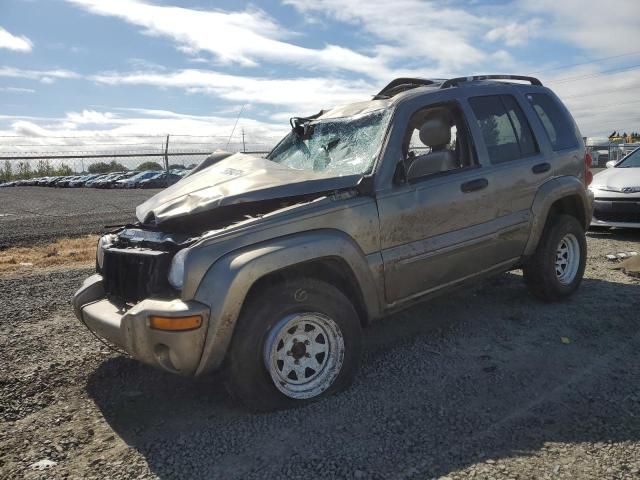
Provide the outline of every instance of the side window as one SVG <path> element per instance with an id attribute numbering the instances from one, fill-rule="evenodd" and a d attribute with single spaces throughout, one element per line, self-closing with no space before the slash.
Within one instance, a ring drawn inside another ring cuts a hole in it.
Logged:
<path id="1" fill-rule="evenodd" d="M 503 102 L 510 120 L 514 129 L 520 148 L 522 158 L 528 156 L 538 153 L 538 146 L 533 135 L 529 122 L 514 98 L 508 94 L 500 97 Z"/>
<path id="2" fill-rule="evenodd" d="M 476 165 L 475 153 L 461 109 L 455 104 L 443 104 L 423 108 L 415 112 L 411 117 L 404 136 L 403 155 L 408 178 L 413 179 L 428 175 L 451 171 Z"/>
<path id="3" fill-rule="evenodd" d="M 489 155 L 492 164 L 498 164 L 523 158 L 537 153 L 538 149 L 529 124 L 523 112 L 513 97 L 508 95 L 475 97 L 468 99 L 482 133 Z"/>
<path id="4" fill-rule="evenodd" d="M 554 151 L 561 150 L 577 146 L 578 144 L 572 121 L 555 99 L 546 94 L 527 94 L 526 96 L 536 112 L 541 121 L 548 136 L 551 144 Z"/>

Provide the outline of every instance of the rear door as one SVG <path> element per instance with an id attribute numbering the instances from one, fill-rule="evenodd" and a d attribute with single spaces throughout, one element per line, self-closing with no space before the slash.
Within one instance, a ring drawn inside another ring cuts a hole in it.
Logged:
<path id="1" fill-rule="evenodd" d="M 496 209 L 494 223 L 498 233 L 491 254 L 495 262 L 504 261 L 518 257 L 523 253 L 529 235 L 531 216 L 531 207 L 538 188 L 553 175 L 553 166 L 548 157 L 548 146 L 538 141 L 530 122 L 524 112 L 524 97 L 514 90 L 509 89 L 505 92 L 490 95 L 470 96 L 468 102 L 474 117 L 471 130 L 482 140 L 477 142 L 479 153 L 484 159 L 485 176 L 492 187 L 492 194 Z"/>

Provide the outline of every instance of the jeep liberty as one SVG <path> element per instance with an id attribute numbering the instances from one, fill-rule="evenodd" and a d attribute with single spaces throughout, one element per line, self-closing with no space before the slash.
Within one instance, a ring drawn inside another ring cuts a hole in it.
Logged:
<path id="1" fill-rule="evenodd" d="M 419 301 L 492 275 L 521 268 L 528 288 L 543 301 L 559 301 L 571 295 L 580 285 L 586 262 L 585 230 L 591 222 L 592 206 L 590 159 L 575 122 L 560 100 L 536 78 L 513 75 L 491 75 L 439 80 L 404 78 L 394 80 L 370 100 L 325 110 L 313 116 L 291 118 L 291 130 L 265 158 L 239 153 L 215 152 L 189 175 L 136 207 L 137 222 L 102 236 L 97 247 L 96 273 L 84 281 L 73 300 L 76 317 L 94 333 L 144 363 L 181 375 L 196 376 L 222 369 L 229 392 L 252 410 L 264 411 L 301 405 L 347 388 L 354 378 L 361 357 L 362 329 L 375 320 Z"/>

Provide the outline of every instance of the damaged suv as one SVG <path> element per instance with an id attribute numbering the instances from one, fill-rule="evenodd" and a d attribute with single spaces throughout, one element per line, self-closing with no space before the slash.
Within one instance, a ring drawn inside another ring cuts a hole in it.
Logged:
<path id="1" fill-rule="evenodd" d="M 334 108 L 310 117 L 291 118 L 291 131 L 265 158 L 239 153 L 214 153 L 189 175 L 136 208 L 137 223 L 122 227 L 100 238 L 97 251 L 97 273 L 88 278 L 74 297 L 75 314 L 91 331 L 141 361 L 169 372 L 196 377 L 222 368 L 230 392 L 252 410 L 269 410 L 303 404 L 346 388 L 355 377 L 361 352 L 363 327 L 393 311 L 491 275 L 522 267 L 526 283 L 535 295 L 549 302 L 566 298 L 578 288 L 584 272 L 586 255 L 585 230 L 590 223 L 592 207 L 590 160 L 572 117 L 556 96 L 533 77 L 492 75 L 445 80 L 396 79 L 369 101 Z"/>

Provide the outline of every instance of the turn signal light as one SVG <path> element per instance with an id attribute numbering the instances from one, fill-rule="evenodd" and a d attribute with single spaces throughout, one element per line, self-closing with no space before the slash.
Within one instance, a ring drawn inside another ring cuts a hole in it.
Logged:
<path id="1" fill-rule="evenodd" d="M 199 315 L 192 315 L 194 316 L 178 317 L 173 317 L 153 316 L 149 317 L 150 327 L 154 329 L 169 331 L 179 331 L 192 330 L 198 328 L 202 325 L 202 317 Z"/>

